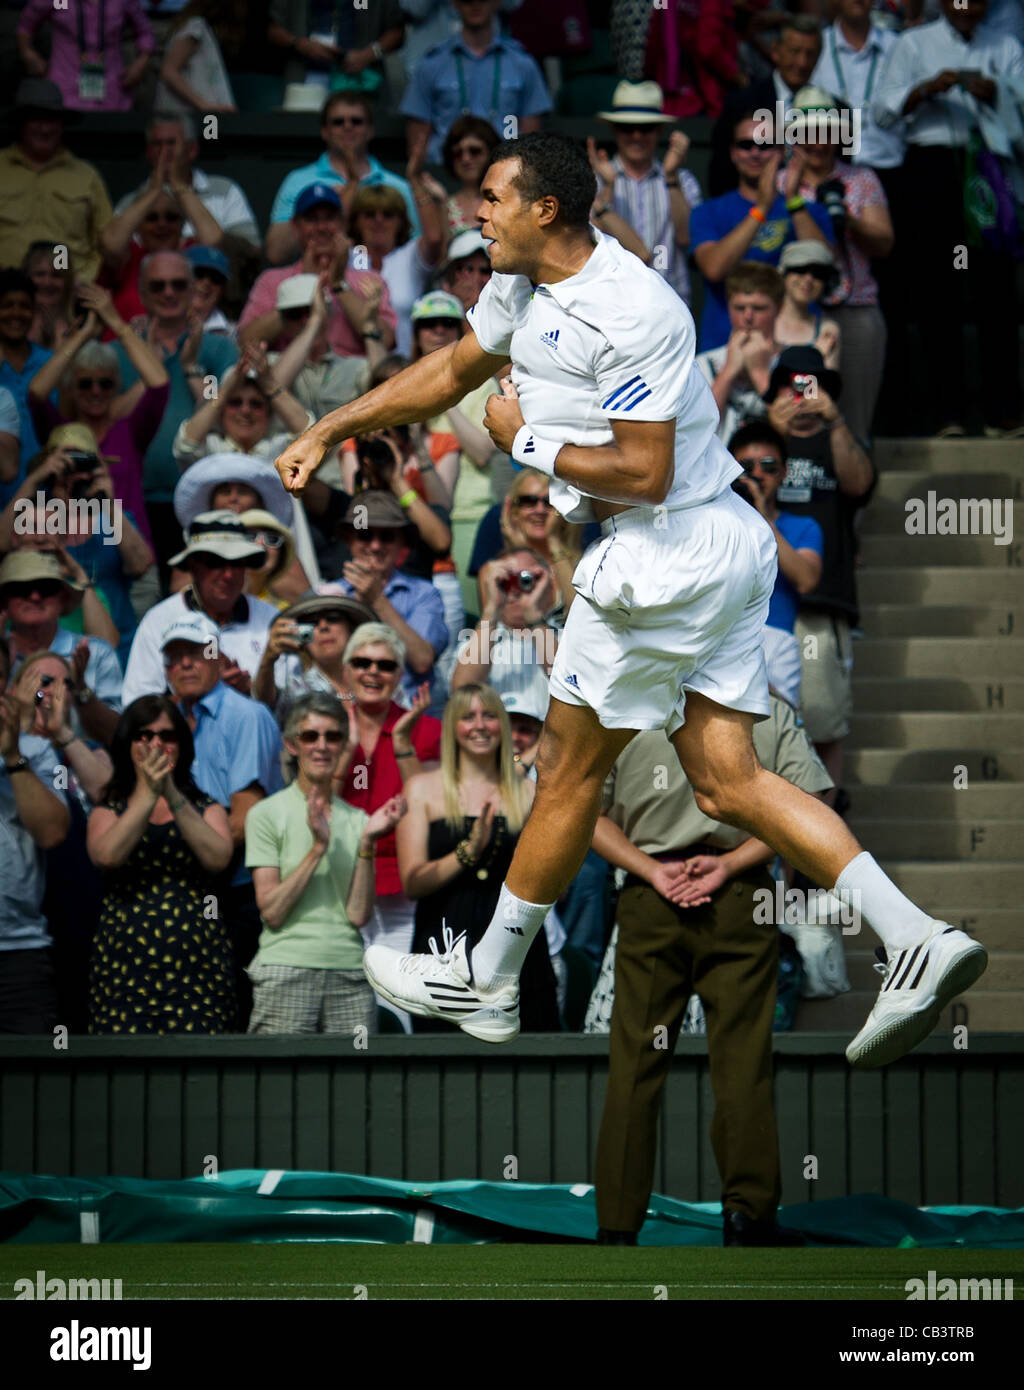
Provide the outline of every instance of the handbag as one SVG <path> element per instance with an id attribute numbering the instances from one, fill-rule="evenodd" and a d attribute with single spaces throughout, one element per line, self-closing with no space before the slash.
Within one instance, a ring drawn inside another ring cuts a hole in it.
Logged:
<path id="1" fill-rule="evenodd" d="M 979 134 L 973 132 L 967 144 L 963 185 L 963 202 L 966 239 L 969 246 L 981 247 L 1024 260 L 1024 240 L 1013 194 L 999 157 L 986 147 Z"/>

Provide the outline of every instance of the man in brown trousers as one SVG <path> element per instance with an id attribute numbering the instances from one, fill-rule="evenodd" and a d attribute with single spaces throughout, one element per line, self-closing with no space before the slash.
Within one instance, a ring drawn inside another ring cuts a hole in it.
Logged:
<path id="1" fill-rule="evenodd" d="M 724 1245 L 777 1245 L 803 1243 L 776 1223 L 781 1189 L 779 1154 L 772 1094 L 772 1034 L 778 953 L 774 911 L 759 910 L 775 886 L 764 866 L 775 854 L 766 844 L 702 815 L 663 731 L 638 734 L 620 756 L 605 785 L 604 808 L 594 835 L 593 849 L 628 874 L 619 902 L 609 1074 L 596 1160 L 596 1196 L 600 1244 L 635 1244 L 651 1196 L 662 1091 L 690 995 L 699 994 L 706 1016 L 710 1073 L 716 1104 L 710 1135 L 722 1181 Z M 770 718 L 753 726 L 754 745 L 762 765 L 813 795 L 833 786 L 791 706 L 772 694 Z"/>

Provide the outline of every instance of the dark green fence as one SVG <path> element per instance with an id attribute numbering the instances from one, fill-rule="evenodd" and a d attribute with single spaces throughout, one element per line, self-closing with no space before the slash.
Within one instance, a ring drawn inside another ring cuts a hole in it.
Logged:
<path id="1" fill-rule="evenodd" d="M 464 1038 L 370 1037 L 365 1050 L 335 1038 L 70 1039 L 65 1051 L 44 1040 L 0 1039 L 0 1170 L 78 1176 L 110 1174 L 157 1178 L 200 1176 L 212 1161 L 221 1169 L 257 1167 L 341 1171 L 417 1181 L 469 1178 L 567 1183 L 590 1181 L 606 1075 L 606 1038 L 544 1035 L 495 1048 Z M 787 1203 L 872 1191 L 919 1205 L 974 1204 L 1024 1207 L 1024 1035 L 971 1035 L 969 1052 L 954 1052 L 949 1038 L 936 1038 L 886 1072 L 852 1072 L 834 1034 L 777 1038 L 776 1098 Z M 656 1190 L 684 1200 L 716 1200 L 719 1183 L 707 1134 L 713 1106 L 703 1040 L 682 1039 L 666 1087 Z"/>

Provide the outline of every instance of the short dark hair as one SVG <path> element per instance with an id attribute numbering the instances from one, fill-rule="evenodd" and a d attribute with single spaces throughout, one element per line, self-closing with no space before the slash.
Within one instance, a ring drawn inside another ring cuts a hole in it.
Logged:
<path id="1" fill-rule="evenodd" d="M 787 458 L 787 450 L 785 441 L 776 429 L 767 421 L 757 420 L 748 420 L 741 424 L 733 434 L 728 443 L 729 452 L 734 454 L 736 449 L 745 447 L 752 444 L 768 445 L 776 450 L 784 464 Z"/>
<path id="2" fill-rule="evenodd" d="M 518 159 L 521 168 L 512 181 L 524 202 L 532 203 L 546 196 L 555 196 L 559 205 L 558 222 L 569 228 L 583 228 L 589 225 L 591 208 L 597 193 L 596 179 L 582 143 L 565 136 L 548 132 L 534 132 L 513 140 L 505 140 L 493 151 L 491 164 Z"/>
<path id="3" fill-rule="evenodd" d="M 374 109 L 373 104 L 367 95 L 354 89 L 345 89 L 331 93 L 322 106 L 320 116 L 320 124 L 321 128 L 327 124 L 334 107 L 344 104 L 361 108 L 369 124 L 374 123 Z"/>
<path id="4" fill-rule="evenodd" d="M 162 714 L 167 714 L 178 736 L 178 754 L 172 778 L 176 788 L 192 801 L 200 795 L 199 790 L 193 778 L 194 742 L 187 722 L 171 698 L 163 693 L 138 697 L 122 712 L 114 732 L 110 750 L 113 772 L 104 797 L 107 802 L 127 799 L 135 787 L 138 774 L 131 755 L 132 744 L 138 732 Z"/>
<path id="5" fill-rule="evenodd" d="M 471 114 L 465 114 L 455 120 L 449 130 L 442 148 L 442 161 L 447 172 L 454 178 L 455 174 L 453 150 L 467 136 L 477 136 L 491 153 L 501 142 L 501 138 L 487 120 Z"/>
<path id="6" fill-rule="evenodd" d="M 36 296 L 36 284 L 24 270 L 11 267 L 0 268 L 0 299 L 11 292 L 20 292 L 28 295 L 34 304 Z"/>

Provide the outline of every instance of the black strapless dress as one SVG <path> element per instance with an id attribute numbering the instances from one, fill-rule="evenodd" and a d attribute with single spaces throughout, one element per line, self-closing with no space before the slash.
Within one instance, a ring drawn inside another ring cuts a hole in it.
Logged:
<path id="1" fill-rule="evenodd" d="M 504 816 L 495 816 L 493 835 L 476 869 L 465 868 L 438 892 L 417 900 L 413 952 L 428 953 L 431 936 L 441 950 L 444 925 L 457 937 L 464 932 L 471 947 L 482 937 L 495 911 L 501 887 L 512 859 L 518 837 L 509 832 Z M 561 1031 L 558 1015 L 555 980 L 548 953 L 546 931 L 540 930 L 527 955 L 520 978 L 520 1023 L 522 1032 Z M 429 822 L 428 853 L 432 860 L 443 858 L 471 833 L 476 817 L 465 816 L 460 829 L 454 832 L 444 818 Z M 412 1017 L 414 1031 L 450 1031 L 457 1026 L 433 1019 Z"/>

